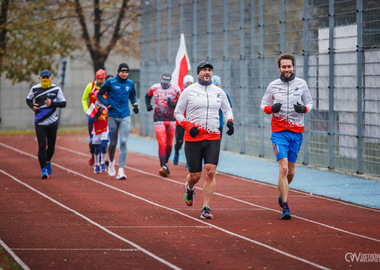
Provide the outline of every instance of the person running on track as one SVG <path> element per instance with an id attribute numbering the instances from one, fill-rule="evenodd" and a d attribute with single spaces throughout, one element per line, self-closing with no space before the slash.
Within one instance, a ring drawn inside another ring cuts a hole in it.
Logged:
<path id="1" fill-rule="evenodd" d="M 302 142 L 304 129 L 304 115 L 312 110 L 313 104 L 312 98 L 307 83 L 303 80 L 295 76 L 295 57 L 290 53 L 286 53 L 279 56 L 277 60 L 280 73 L 280 78 L 273 81 L 269 84 L 261 102 L 261 110 L 267 114 L 272 114 L 272 122 L 271 120 L 272 132 L 271 139 L 273 147 L 279 166 L 278 184 L 280 195 L 278 199 L 278 203 L 283 209 L 281 219 L 286 220 L 291 218 L 288 202 L 288 197 L 289 185 L 293 180 L 295 173 L 295 165 Z"/>
<path id="2" fill-rule="evenodd" d="M 106 171 L 106 164 L 105 164 L 107 152 L 108 132 L 108 110 L 103 104 L 99 104 L 96 100 L 95 105 L 97 107 L 97 111 L 94 117 L 92 134 L 92 138 L 94 149 L 94 173 L 98 174 Z"/>
<path id="3" fill-rule="evenodd" d="M 185 132 L 184 128 L 180 125 L 179 126 L 178 121 L 176 121 L 175 138 L 176 141 L 175 146 L 175 151 L 174 155 L 173 162 L 174 165 L 178 165 L 179 157 L 179 152 L 182 146 L 184 137 L 184 132 Z M 184 89 L 185 89 L 194 82 L 194 78 L 190 75 L 187 75 L 183 77 Z"/>
<path id="4" fill-rule="evenodd" d="M 96 95 L 99 90 L 104 83 L 106 78 L 106 72 L 102 69 L 100 69 L 96 72 L 95 77 L 95 81 L 88 83 L 84 91 L 82 98 L 82 106 L 85 114 L 91 105 L 91 104 L 95 103 L 97 99 Z M 94 148 L 92 140 L 92 136 L 93 124 L 94 119 L 89 116 L 88 117 L 88 129 L 90 141 L 89 140 L 89 145 L 91 156 L 89 160 L 89 165 L 92 166 L 94 165 Z"/>
<path id="5" fill-rule="evenodd" d="M 219 122 L 220 120 L 219 130 L 222 138 L 224 122 L 223 114 L 221 110 L 219 110 Z M 221 78 L 219 76 L 215 75 L 213 76 L 212 77 L 212 83 L 217 86 L 221 87 Z M 225 92 L 228 99 L 229 103 L 232 109 L 231 99 L 230 101 L 229 95 Z"/>
<path id="6" fill-rule="evenodd" d="M 35 85 L 31 88 L 29 93 L 26 98 L 27 105 L 34 111 L 35 115 L 34 121 L 35 125 L 35 130 L 38 143 L 38 158 L 42 174 L 41 179 L 47 179 L 52 173 L 51 159 L 52 159 L 55 149 L 56 138 L 58 126 L 58 119 L 57 108 L 66 108 L 66 100 L 60 87 L 52 84 L 52 76 L 50 70 L 43 70 L 39 75 L 40 84 Z"/>
<path id="7" fill-rule="evenodd" d="M 171 83 L 171 74 L 165 71 L 161 76 L 161 82 L 152 85 L 145 96 L 145 100 L 147 111 L 153 110 L 151 103 L 152 98 L 154 95 L 154 104 L 155 102 L 153 118 L 155 131 L 159 148 L 158 155 L 159 153 L 160 167 L 159 174 L 164 177 L 171 175 L 167 164 L 172 150 L 173 142 L 175 131 L 175 123 L 174 112 L 180 93 L 180 87 Z"/>
<path id="8" fill-rule="evenodd" d="M 222 89 L 212 84 L 211 79 L 213 72 L 213 66 L 208 62 L 202 62 L 197 66 L 198 81 L 185 89 L 179 99 L 174 113 L 175 117 L 179 123 L 185 130 L 185 153 L 188 165 L 189 172 L 185 186 L 185 191 L 184 200 L 187 206 L 193 206 L 195 186 L 201 178 L 202 172 L 202 161 L 204 161 L 205 179 L 203 190 L 203 207 L 201 213 L 201 218 L 209 219 L 213 218 L 209 205 L 215 189 L 216 183 L 216 179 L 215 174 L 218 162 L 220 149 L 219 114 L 219 109 L 221 109 L 227 121 L 228 135 L 232 135 L 234 132 L 233 114 L 226 95 Z"/>
<path id="9" fill-rule="evenodd" d="M 114 159 L 119 132 L 120 131 L 119 169 L 116 179 L 121 180 L 126 180 L 127 176 L 125 175 L 124 168 L 127 156 L 127 142 L 129 135 L 131 123 L 130 108 L 129 110 L 128 101 L 132 104 L 134 113 L 138 114 L 139 111 L 136 96 L 135 84 L 132 80 L 128 79 L 129 73 L 129 66 L 125 63 L 121 63 L 118 68 L 118 73 L 116 77 L 111 78 L 106 81 L 99 91 L 97 96 L 98 100 L 108 108 L 108 125 L 110 138 L 109 151 L 109 157 L 110 161 L 108 171 L 109 176 L 115 176 L 116 173 L 115 168 L 115 161 Z M 102 96 L 107 93 L 107 100 Z"/>

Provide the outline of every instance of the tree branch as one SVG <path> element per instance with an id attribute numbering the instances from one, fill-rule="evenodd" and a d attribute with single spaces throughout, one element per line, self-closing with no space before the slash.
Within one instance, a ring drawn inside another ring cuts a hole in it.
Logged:
<path id="1" fill-rule="evenodd" d="M 89 35 L 85 20 L 83 13 L 83 10 L 79 2 L 79 0 L 75 0 L 75 11 L 78 17 L 79 21 L 82 31 L 82 36 L 85 42 L 85 44 L 90 54 L 92 59 L 94 60 L 95 56 L 95 52 L 92 46 L 91 40 Z"/>

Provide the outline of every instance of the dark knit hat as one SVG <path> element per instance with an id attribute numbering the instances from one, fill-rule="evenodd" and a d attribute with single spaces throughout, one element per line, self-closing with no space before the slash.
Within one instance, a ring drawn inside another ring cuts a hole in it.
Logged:
<path id="1" fill-rule="evenodd" d="M 200 63 L 199 64 L 197 68 L 197 74 L 199 74 L 199 73 L 202 69 L 207 67 L 211 69 L 213 69 L 213 66 L 207 61 L 203 61 Z"/>
<path id="2" fill-rule="evenodd" d="M 122 63 L 119 65 L 118 72 L 118 73 L 122 71 L 129 71 L 129 67 L 128 64 L 124 63 Z"/>

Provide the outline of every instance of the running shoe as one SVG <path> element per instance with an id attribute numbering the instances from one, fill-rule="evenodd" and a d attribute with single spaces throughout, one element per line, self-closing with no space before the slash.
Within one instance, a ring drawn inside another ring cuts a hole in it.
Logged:
<path id="1" fill-rule="evenodd" d="M 126 180 L 127 178 L 124 172 L 124 169 L 123 168 L 119 168 L 118 173 L 118 175 L 116 177 L 117 180 Z"/>
<path id="2" fill-rule="evenodd" d="M 94 172 L 95 174 L 99 174 L 100 172 L 100 166 L 99 165 L 95 165 L 94 168 Z"/>
<path id="3" fill-rule="evenodd" d="M 46 166 L 47 172 L 49 175 L 53 173 L 52 172 L 51 161 L 47 162 L 46 161 Z"/>
<path id="4" fill-rule="evenodd" d="M 106 172 L 106 165 L 105 164 L 101 164 L 100 169 L 101 167 L 101 172 Z"/>
<path id="5" fill-rule="evenodd" d="M 204 206 L 201 212 L 201 218 L 206 219 L 213 219 L 213 214 L 212 216 L 211 211 L 208 206 Z"/>
<path id="6" fill-rule="evenodd" d="M 194 190 L 196 189 L 190 190 L 188 187 L 188 185 L 186 181 L 185 187 L 186 191 L 184 195 L 184 200 L 186 205 L 188 206 L 192 206 L 194 201 Z"/>
<path id="7" fill-rule="evenodd" d="M 91 156 L 88 162 L 90 166 L 94 165 L 94 154 L 91 154 Z"/>
<path id="8" fill-rule="evenodd" d="M 281 218 L 283 220 L 287 220 L 291 219 L 291 216 L 289 208 L 286 202 L 283 207 L 283 210 Z"/>
<path id="9" fill-rule="evenodd" d="M 171 174 L 170 173 L 170 172 L 167 166 L 165 164 L 164 167 L 163 165 L 161 169 L 160 167 L 159 173 L 161 176 L 166 177 Z"/>
<path id="10" fill-rule="evenodd" d="M 173 162 L 174 165 L 178 165 L 179 157 L 179 153 L 175 153 L 174 155 Z"/>
<path id="11" fill-rule="evenodd" d="M 49 178 L 48 173 L 46 167 L 45 167 L 41 169 L 42 172 L 41 179 L 45 179 Z"/>
<path id="12" fill-rule="evenodd" d="M 282 208 L 283 208 L 283 204 L 281 194 L 278 199 L 279 206 Z"/>
<path id="13" fill-rule="evenodd" d="M 115 176 L 116 174 L 115 165 L 115 161 L 110 162 L 112 161 L 110 161 L 108 169 L 108 172 L 109 176 Z"/>

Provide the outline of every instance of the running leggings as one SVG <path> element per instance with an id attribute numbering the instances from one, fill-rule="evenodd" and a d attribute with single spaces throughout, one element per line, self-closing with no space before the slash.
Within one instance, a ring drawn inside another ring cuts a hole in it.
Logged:
<path id="1" fill-rule="evenodd" d="M 51 160 L 55 150 L 56 137 L 58 126 L 58 124 L 54 124 L 52 125 L 45 126 L 41 125 L 35 125 L 36 137 L 37 137 L 38 145 L 38 157 L 41 169 L 45 167 L 46 167 L 46 162 Z"/>
<path id="2" fill-rule="evenodd" d="M 158 143 L 158 147 L 159 147 L 158 151 L 160 163 L 160 166 L 166 165 L 169 159 L 172 150 L 173 142 L 175 131 L 175 121 L 157 121 L 155 122 L 154 123 L 155 131 Z"/>
<path id="3" fill-rule="evenodd" d="M 109 150 L 109 155 L 110 161 L 114 161 L 114 159 L 118 138 L 118 134 L 120 130 L 120 136 L 119 141 L 120 145 L 119 158 L 119 168 L 123 168 L 126 162 L 127 156 L 127 141 L 129 136 L 131 120 L 131 117 L 129 116 L 122 118 L 116 118 L 109 116 L 108 119 L 108 123 L 110 139 Z"/>

